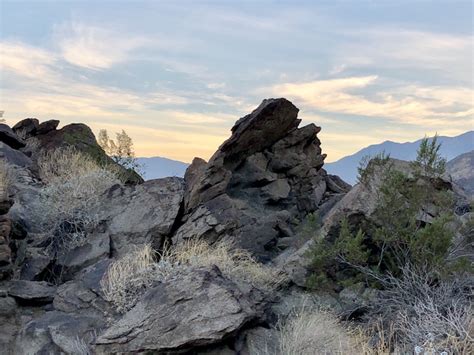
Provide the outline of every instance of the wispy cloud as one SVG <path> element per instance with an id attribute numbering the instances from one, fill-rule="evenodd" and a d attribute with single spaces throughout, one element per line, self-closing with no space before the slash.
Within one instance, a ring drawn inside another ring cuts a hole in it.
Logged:
<path id="1" fill-rule="evenodd" d="M 420 86 L 411 84 L 399 85 L 390 88 L 393 83 L 381 80 L 378 76 L 365 76 L 361 77 L 349 77 L 338 79 L 321 80 L 299 83 L 286 83 L 273 86 L 270 91 L 277 95 L 291 98 L 302 104 L 321 111 L 387 119 L 391 121 L 423 126 L 429 125 L 434 126 L 456 125 L 465 127 L 469 126 L 469 119 L 473 119 L 472 98 L 474 94 L 474 90 L 469 88 L 457 87 Z M 384 85 L 375 88 L 375 93 L 371 93 L 371 86 L 379 83 Z"/>
<path id="2" fill-rule="evenodd" d="M 15 73 L 17 75 L 29 78 L 50 78 L 54 75 L 51 67 L 58 59 L 56 55 L 46 50 L 23 44 L 25 43 L 6 41 L 4 42 L 0 42 L 0 58 L 1 70 L 4 76 L 7 71 Z"/>
<path id="3" fill-rule="evenodd" d="M 111 30 L 79 23 L 68 23 L 56 27 L 55 34 L 62 55 L 65 60 L 74 65 L 90 69 L 99 70 L 110 68 L 113 65 L 130 59 L 130 54 L 135 50 L 151 42 L 151 40 L 143 36 L 131 36 L 123 37 L 122 35 Z"/>

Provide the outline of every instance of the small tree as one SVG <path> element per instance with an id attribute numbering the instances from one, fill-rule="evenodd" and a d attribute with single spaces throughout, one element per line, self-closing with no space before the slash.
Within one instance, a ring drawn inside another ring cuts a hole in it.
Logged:
<path id="1" fill-rule="evenodd" d="M 98 143 L 104 150 L 115 162 L 128 169 L 132 169 L 139 172 L 142 169 L 136 158 L 135 153 L 133 147 L 133 142 L 130 136 L 123 130 L 119 133 L 116 133 L 116 141 L 110 139 L 107 130 L 103 129 L 99 131 Z"/>
<path id="2" fill-rule="evenodd" d="M 430 177 L 433 177 L 441 175 L 445 172 L 446 164 L 446 159 L 442 158 L 439 152 L 441 147 L 441 143 L 438 143 L 438 138 L 437 133 L 431 140 L 427 137 L 423 138 L 418 149 L 417 153 L 417 157 L 413 164 L 420 174 Z"/>

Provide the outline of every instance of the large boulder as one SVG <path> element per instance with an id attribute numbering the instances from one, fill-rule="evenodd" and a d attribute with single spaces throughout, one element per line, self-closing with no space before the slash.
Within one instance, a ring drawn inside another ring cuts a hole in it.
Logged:
<path id="1" fill-rule="evenodd" d="M 114 186 L 105 194 L 99 210 L 95 212 L 103 222 L 99 228 L 110 236 L 111 246 L 114 255 L 122 255 L 130 250 L 132 245 L 139 245 L 149 242 L 157 249 L 161 248 L 165 241 L 172 231 L 179 214 L 184 194 L 184 183 L 181 178 L 173 177 L 148 181 L 142 184 L 134 186 Z"/>
<path id="2" fill-rule="evenodd" d="M 28 130 L 28 141 L 33 138 L 36 142 L 35 145 L 37 145 L 34 152 L 53 150 L 60 148 L 73 147 L 77 150 L 90 156 L 101 163 L 115 165 L 126 182 L 130 184 L 142 183 L 143 179 L 132 169 L 126 169 L 115 163 L 104 151 L 97 142 L 94 134 L 90 128 L 84 124 L 70 124 L 58 129 L 59 121 L 55 120 L 46 121 L 39 124 L 33 119 L 26 119 L 18 123 L 15 127 L 17 132 L 21 130 Z"/>
<path id="3" fill-rule="evenodd" d="M 35 135 L 39 126 L 39 120 L 35 118 L 27 118 L 25 119 L 20 121 L 12 127 L 12 130 L 17 134 L 21 136 L 25 139 L 27 139 Z"/>
<path id="4" fill-rule="evenodd" d="M 26 145 L 22 139 L 18 137 L 10 127 L 5 124 L 0 124 L 0 142 L 2 142 L 14 149 L 18 149 L 22 148 Z"/>
<path id="5" fill-rule="evenodd" d="M 186 187 L 184 213 L 180 227 L 172 238 L 175 243 L 191 238 L 203 238 L 211 242 L 228 237 L 234 240 L 238 246 L 249 250 L 262 261 L 269 260 L 287 247 L 287 242 L 281 244 L 280 240 L 294 237 L 294 228 L 303 217 L 317 209 L 327 192 L 326 173 L 322 168 L 325 157 L 321 152 L 320 143 L 317 137 L 320 128 L 312 124 L 299 128 L 298 109 L 286 99 L 267 99 L 250 114 L 240 119 L 233 128 L 231 137 L 224 142 L 207 164 L 201 159 L 195 159 L 185 174 Z"/>
<path id="6" fill-rule="evenodd" d="M 224 278 L 217 268 L 207 269 L 197 269 L 191 272 L 184 273 L 177 278 L 158 285 L 149 291 L 131 310 L 99 336 L 96 349 L 100 355 L 119 352 L 131 353 L 140 352 L 154 352 L 163 353 L 181 350 L 187 350 L 220 342 L 227 336 L 233 334 L 262 313 L 260 293 L 254 289 L 240 289 L 238 285 Z"/>

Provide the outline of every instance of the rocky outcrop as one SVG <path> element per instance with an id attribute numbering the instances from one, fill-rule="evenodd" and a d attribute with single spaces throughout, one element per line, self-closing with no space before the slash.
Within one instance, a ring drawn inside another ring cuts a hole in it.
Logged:
<path id="1" fill-rule="evenodd" d="M 366 233 L 367 239 L 371 237 L 368 231 L 370 226 L 379 226 L 380 222 L 377 218 L 375 212 L 380 202 L 380 189 L 387 171 L 397 171 L 402 173 L 406 180 L 406 184 L 425 185 L 433 189 L 445 191 L 453 195 L 455 203 L 455 210 L 462 214 L 469 210 L 469 202 L 466 197 L 451 180 L 448 176 L 434 177 L 419 177 L 415 172 L 415 167 L 409 162 L 391 158 L 382 164 L 371 160 L 369 164 L 372 172 L 368 178 L 357 184 L 348 192 L 344 194 L 340 198 L 322 217 L 320 234 L 328 240 L 334 240 L 339 234 L 342 219 L 346 219 L 354 233 L 361 227 Z M 293 248 L 276 260 L 285 270 L 293 282 L 301 287 L 305 287 L 308 274 L 309 258 L 305 257 L 315 241 L 310 240 L 298 249 Z M 435 217 L 439 217 L 440 211 L 431 202 L 422 206 L 417 217 L 420 225 L 431 222 Z"/>
<path id="2" fill-rule="evenodd" d="M 110 237 L 112 252 L 115 255 L 122 255 L 130 250 L 130 246 L 151 243 L 158 251 L 171 233 L 179 215 L 184 192 L 184 181 L 179 178 L 166 178 L 162 179 L 152 180 L 136 186 L 115 186 L 102 196 L 103 200 L 98 211 L 94 211 L 104 223 L 99 228 Z"/>
<path id="3" fill-rule="evenodd" d="M 474 199 L 474 149 L 473 151 L 463 154 L 459 156 L 448 162 L 446 167 L 447 171 L 451 176 L 454 182 L 460 186 Z"/>
<path id="4" fill-rule="evenodd" d="M 25 142 L 15 134 L 13 130 L 8 126 L 0 123 L 0 142 L 2 142 L 14 149 L 19 149 L 25 147 Z"/>
<path id="5" fill-rule="evenodd" d="M 21 136 L 25 139 L 27 139 L 36 135 L 38 127 L 39 127 L 39 120 L 35 118 L 27 118 L 25 119 L 20 121 L 12 127 L 12 130 L 17 134 Z"/>
<path id="6" fill-rule="evenodd" d="M 256 289 L 240 289 L 238 285 L 224 278 L 218 269 L 215 267 L 211 269 L 197 269 L 192 272 L 186 273 L 180 277 L 158 285 L 147 293 L 138 304 L 102 334 L 96 341 L 98 353 L 106 354 L 118 352 L 144 352 L 155 351 L 159 353 L 190 349 L 215 343 L 234 333 L 246 324 L 261 315 L 262 309 L 259 303 L 263 300 Z"/>
<path id="7" fill-rule="evenodd" d="M 320 142 L 317 137 L 320 128 L 312 124 L 299 128 L 298 109 L 286 99 L 271 99 L 263 101 L 261 105 L 250 114 L 240 119 L 233 128 L 231 137 L 224 142 L 207 164 L 202 159 L 195 159 L 185 174 L 186 187 L 183 223 L 173 236 L 174 244 L 189 238 L 203 238 L 212 242 L 227 237 L 232 238 L 238 246 L 251 251 L 263 261 L 270 259 L 286 248 L 288 239 L 294 237 L 294 227 L 303 217 L 317 209 L 327 192 L 326 173 L 322 168 L 326 156 L 321 153 Z M 286 242 L 280 243 L 283 238 Z"/>

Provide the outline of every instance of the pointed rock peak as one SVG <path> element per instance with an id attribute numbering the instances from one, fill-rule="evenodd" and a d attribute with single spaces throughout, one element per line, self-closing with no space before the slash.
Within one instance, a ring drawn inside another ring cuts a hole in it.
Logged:
<path id="1" fill-rule="evenodd" d="M 231 162 L 240 161 L 244 158 L 255 153 L 263 150 L 271 146 L 276 142 L 284 137 L 291 131 L 298 127 L 300 121 L 297 117 L 299 110 L 289 100 L 282 98 L 277 99 L 266 99 L 251 113 L 239 119 L 232 129 L 232 136 L 220 146 L 218 153 L 224 153 L 224 162 Z"/>

